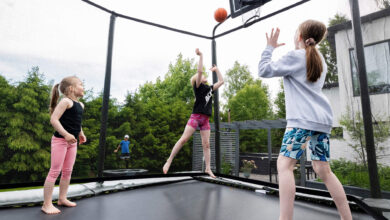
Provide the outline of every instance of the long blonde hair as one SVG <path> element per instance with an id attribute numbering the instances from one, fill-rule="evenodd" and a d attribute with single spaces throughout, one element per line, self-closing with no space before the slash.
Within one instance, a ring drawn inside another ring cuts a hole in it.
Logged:
<path id="1" fill-rule="evenodd" d="M 66 95 L 68 95 L 70 91 L 70 87 L 75 84 L 75 79 L 78 79 L 78 77 L 74 76 L 70 76 L 62 79 L 62 80 L 58 85 L 58 83 L 53 86 L 51 94 L 50 105 L 50 116 L 54 111 L 54 110 L 57 105 L 59 97 L 60 96 L 59 91 L 63 94 Z"/>
<path id="2" fill-rule="evenodd" d="M 313 20 L 308 20 L 299 25 L 299 30 L 300 34 L 305 44 L 306 56 L 307 80 L 311 82 L 316 82 L 318 78 L 320 78 L 323 70 L 322 61 L 319 53 L 315 46 L 322 41 L 326 34 L 327 30 L 325 25 L 321 22 Z"/>
<path id="3" fill-rule="evenodd" d="M 196 84 L 196 80 L 198 73 L 196 73 L 196 74 L 192 76 L 190 80 L 192 87 Z M 206 72 L 203 72 L 202 75 L 201 80 L 202 82 L 203 78 L 206 78 L 206 80 L 208 76 Z"/>

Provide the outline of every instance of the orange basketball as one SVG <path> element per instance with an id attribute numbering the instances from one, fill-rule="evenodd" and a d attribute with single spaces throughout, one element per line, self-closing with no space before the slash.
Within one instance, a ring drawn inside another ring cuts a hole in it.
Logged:
<path id="1" fill-rule="evenodd" d="M 215 11 L 214 16 L 215 20 L 220 23 L 224 21 L 226 19 L 227 15 L 227 11 L 223 8 L 219 8 Z"/>

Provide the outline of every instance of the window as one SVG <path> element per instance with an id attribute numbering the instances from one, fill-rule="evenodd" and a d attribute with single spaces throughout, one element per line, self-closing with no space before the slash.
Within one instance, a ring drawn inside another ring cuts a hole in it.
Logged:
<path id="1" fill-rule="evenodd" d="M 390 41 L 382 42 L 365 46 L 364 49 L 366 65 L 368 88 L 369 93 L 372 94 L 390 93 L 390 50 L 389 52 L 390 45 Z M 352 74 L 352 80 L 353 92 L 354 96 L 360 96 L 359 79 L 357 73 L 355 59 L 356 61 L 356 57 L 354 53 L 354 49 L 350 49 L 350 55 Z"/>

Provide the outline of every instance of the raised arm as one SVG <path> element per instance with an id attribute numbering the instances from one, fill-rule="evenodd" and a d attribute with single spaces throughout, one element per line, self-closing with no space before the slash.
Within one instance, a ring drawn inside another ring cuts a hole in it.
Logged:
<path id="1" fill-rule="evenodd" d="M 291 51 L 278 60 L 276 61 L 272 61 L 271 59 L 274 48 L 270 46 L 266 46 L 268 47 L 263 51 L 261 60 L 260 61 L 258 67 L 258 73 L 259 77 L 267 78 L 278 77 L 288 76 L 296 71 L 300 68 L 301 68 L 301 64 L 298 59 L 297 55 L 297 51 Z"/>
<path id="2" fill-rule="evenodd" d="M 197 48 L 195 52 L 196 52 L 196 53 L 199 57 L 198 67 L 196 81 L 196 87 L 197 89 L 200 85 L 202 80 L 203 66 L 203 55 L 198 48 Z"/>
<path id="3" fill-rule="evenodd" d="M 214 72 L 216 72 L 218 80 L 213 86 L 213 91 L 217 90 L 218 88 L 224 84 L 224 81 L 222 75 L 219 70 L 217 66 L 215 65 L 213 65 L 213 66 L 210 70 Z"/>
<path id="4" fill-rule="evenodd" d="M 274 29 L 272 29 L 270 38 L 266 32 L 267 44 L 267 48 L 263 51 L 261 59 L 258 66 L 258 75 L 261 77 L 266 78 L 286 76 L 290 74 L 295 71 L 298 66 L 299 68 L 299 62 L 297 62 L 295 54 L 291 52 L 284 56 L 282 58 L 275 62 L 272 61 L 272 54 L 274 49 L 284 45 L 284 43 L 277 43 L 280 31 L 278 28 L 277 28 L 274 34 Z"/>

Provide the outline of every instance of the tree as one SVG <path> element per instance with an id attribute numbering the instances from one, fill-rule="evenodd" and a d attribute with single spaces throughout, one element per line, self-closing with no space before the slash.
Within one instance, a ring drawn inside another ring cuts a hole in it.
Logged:
<path id="1" fill-rule="evenodd" d="M 282 119 L 286 118 L 286 114 L 285 99 L 285 95 L 284 91 L 283 80 L 280 80 L 280 87 L 281 89 L 277 94 L 274 104 L 275 104 L 277 109 L 276 108 L 275 118 L 278 119 Z"/>
<path id="2" fill-rule="evenodd" d="M 390 7 L 390 0 L 375 0 L 379 9 L 386 9 Z"/>
<path id="3" fill-rule="evenodd" d="M 236 94 L 228 103 L 228 107 L 231 111 L 231 116 L 232 120 L 238 121 L 249 120 L 260 120 L 268 118 L 272 115 L 271 106 L 269 101 L 267 92 L 262 87 L 257 84 L 253 84 L 251 85 L 247 85 Z"/>
<path id="4" fill-rule="evenodd" d="M 258 83 L 249 84 L 245 85 L 243 89 L 239 90 L 235 96 L 229 100 L 227 106 L 231 111 L 231 117 L 232 121 L 258 120 L 269 119 L 272 117 L 271 103 L 269 102 L 268 93 L 266 87 L 262 87 L 259 80 Z M 264 151 L 267 145 L 267 131 L 263 129 L 259 130 L 244 130 L 240 132 L 240 152 L 259 152 Z"/>
<path id="5" fill-rule="evenodd" d="M 274 115 L 274 119 L 285 119 L 286 117 L 285 97 L 283 82 L 282 78 L 280 81 L 280 90 L 277 94 L 274 102 L 276 109 L 275 108 L 276 111 Z M 277 129 L 273 129 L 271 130 L 272 134 L 271 137 L 272 143 L 272 147 L 276 149 L 279 149 L 282 140 L 284 135 L 285 128 L 281 128 Z"/>
<path id="6" fill-rule="evenodd" d="M 358 155 L 357 159 L 367 168 L 365 133 L 363 119 L 361 113 L 358 111 L 353 113 L 348 106 L 347 108 L 347 112 L 341 117 L 340 124 L 346 129 L 350 136 L 353 141 L 348 144 Z M 373 121 L 374 121 L 373 127 L 375 150 L 377 153 L 377 158 L 384 156 L 385 146 L 382 144 L 389 138 L 390 128 L 390 118 L 384 118 L 379 116 L 375 116 Z"/>
<path id="7" fill-rule="evenodd" d="M 328 27 L 343 23 L 348 21 L 348 20 L 346 15 L 337 13 L 334 17 L 329 19 Z"/>
<path id="8" fill-rule="evenodd" d="M 193 89 L 190 83 L 190 78 L 197 73 L 197 68 L 195 64 L 193 59 L 183 59 L 182 55 L 179 54 L 175 64 L 170 64 L 168 72 L 166 74 L 161 86 L 163 89 L 160 91 L 164 94 L 162 98 L 168 101 L 172 98 L 181 100 L 186 102 L 186 104 L 193 105 L 194 98 L 194 94 Z M 207 75 L 206 71 L 204 74 Z"/>
<path id="9" fill-rule="evenodd" d="M 16 98 L 16 90 L 14 86 L 10 85 L 6 79 L 2 76 L 0 76 L 0 128 L 2 132 L 0 132 L 0 174 L 1 180 L 0 178 L 0 183 L 4 183 L 7 178 L 6 174 L 8 174 L 10 168 L 5 166 L 4 164 L 13 153 L 8 147 L 7 141 L 8 137 L 8 134 L 6 130 L 9 124 L 9 119 L 12 115 L 12 111 L 9 111 L 9 107 L 15 102 Z"/>
<path id="10" fill-rule="evenodd" d="M 331 49 L 329 41 L 326 39 L 324 39 L 319 45 L 319 50 L 322 54 L 325 59 L 325 63 L 327 64 L 327 72 L 325 80 L 325 83 L 336 83 L 338 82 L 338 78 L 336 54 L 334 50 L 332 49 Z"/>
<path id="11" fill-rule="evenodd" d="M 227 70 L 225 78 L 225 82 L 223 96 L 227 101 L 237 94 L 237 92 L 244 88 L 246 84 L 250 84 L 254 82 L 254 80 L 249 70 L 248 66 L 244 65 L 240 65 L 237 61 L 234 64 L 233 68 Z"/>
<path id="12" fill-rule="evenodd" d="M 319 45 L 319 50 L 325 59 L 325 61 L 327 65 L 327 73 L 325 81 L 327 83 L 334 83 L 338 82 L 338 77 L 337 60 L 336 53 L 330 46 L 330 42 L 326 39 L 324 39 Z M 328 27 L 329 26 L 333 26 L 342 23 L 346 22 L 347 20 L 346 16 L 341 14 L 336 14 L 333 18 L 329 19 Z"/>
<path id="13" fill-rule="evenodd" d="M 183 59 L 182 55 L 179 55 L 175 63 L 170 65 L 168 71 L 163 79 L 157 79 L 156 83 L 148 82 L 140 86 L 137 92 L 133 94 L 128 94 L 124 106 L 120 110 L 116 120 L 122 122 L 115 131 L 122 132 L 129 128 L 130 139 L 132 147 L 132 159 L 129 165 L 133 167 L 145 168 L 153 172 L 160 172 L 162 167 L 172 148 L 181 135 L 192 110 L 194 99 L 193 89 L 190 83 L 190 78 L 197 73 L 197 68 L 193 61 L 189 59 Z M 191 170 L 191 148 L 186 146 L 192 146 L 192 141 L 190 141 L 183 148 L 177 156 L 172 166 L 171 170 Z"/>
<path id="14" fill-rule="evenodd" d="M 226 99 L 227 103 L 224 107 L 225 111 L 221 113 L 222 120 L 226 121 L 229 108 L 231 111 L 231 120 L 235 121 L 256 120 L 271 119 L 273 114 L 271 104 L 269 100 L 269 96 L 268 87 L 262 83 L 260 79 L 255 80 L 249 70 L 248 66 L 239 64 L 236 60 L 233 67 L 227 71 L 224 78 L 226 82 L 223 95 Z M 259 130 L 244 130 L 240 131 L 240 152 L 260 152 L 262 146 L 266 147 L 267 135 L 267 131 L 263 129 Z"/>
<path id="15" fill-rule="evenodd" d="M 3 153 L 6 155 L 6 159 L 1 161 L 1 169 L 2 177 L 10 181 L 35 181 L 45 177 L 50 167 L 50 141 L 53 130 L 49 123 L 50 117 L 48 109 L 49 103 L 49 96 L 51 87 L 44 84 L 44 76 L 39 71 L 39 67 L 33 67 L 28 73 L 25 82 L 21 82 L 16 86 L 7 86 L 3 79 L 2 83 L 5 87 L 1 93 L 3 102 L 2 107 L 7 110 L 0 116 L 8 118 L 1 124 L 5 137 L 2 142 Z"/>

